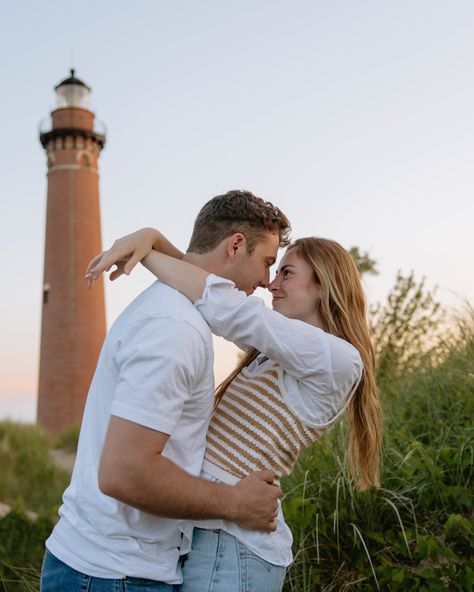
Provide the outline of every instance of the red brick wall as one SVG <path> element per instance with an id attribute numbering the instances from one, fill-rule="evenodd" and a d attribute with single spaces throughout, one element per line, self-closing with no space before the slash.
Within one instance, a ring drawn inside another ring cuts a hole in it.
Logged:
<path id="1" fill-rule="evenodd" d="M 57 433 L 72 425 L 80 423 L 87 394 L 105 334 L 105 309 L 103 283 L 101 279 L 93 291 L 88 291 L 84 275 L 88 261 L 101 250 L 101 243 L 98 164 L 98 145 L 90 139 L 69 137 L 52 139 L 47 149 L 49 165 L 48 180 L 44 283 L 49 285 L 47 300 L 43 305 L 38 402 L 38 423 L 48 432 Z M 67 123 L 59 127 L 82 127 L 77 120 L 78 112 L 91 114 L 93 123 L 93 114 L 81 109 L 62 109 L 53 113 L 53 117 L 61 111 L 64 122 L 69 118 L 75 121 L 74 126 Z"/>
<path id="2" fill-rule="evenodd" d="M 78 108 L 61 108 L 52 112 L 51 116 L 52 116 L 53 129 L 69 128 L 91 130 L 92 132 L 94 119 L 94 114 L 86 109 Z"/>

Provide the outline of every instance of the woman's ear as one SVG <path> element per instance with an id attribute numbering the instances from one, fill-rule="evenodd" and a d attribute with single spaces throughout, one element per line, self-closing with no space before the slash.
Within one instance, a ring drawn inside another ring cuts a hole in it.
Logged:
<path id="1" fill-rule="evenodd" d="M 237 256 L 242 252 L 246 252 L 247 250 L 246 237 L 241 233 L 236 233 L 227 238 L 226 249 L 227 256 L 230 261 L 234 261 Z"/>

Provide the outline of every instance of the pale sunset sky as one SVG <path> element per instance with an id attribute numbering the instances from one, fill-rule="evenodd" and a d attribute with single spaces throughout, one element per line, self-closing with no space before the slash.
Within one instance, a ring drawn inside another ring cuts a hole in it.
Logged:
<path id="1" fill-rule="evenodd" d="M 470 0 L 383 1 L 379 0 L 250 0 L 112 1 L 70 3 L 22 1 L 0 5 L 0 72 L 2 83 L 2 136 L 0 154 L 2 285 L 0 373 L 0 419 L 35 420 L 46 199 L 46 160 L 38 138 L 38 124 L 55 106 L 54 86 L 67 77 L 73 65 L 77 76 L 92 88 L 92 108 L 107 127 L 107 143 L 99 162 L 103 241 L 105 248 L 117 237 L 146 225 L 155 225 L 185 250 L 195 216 L 205 200 L 233 188 L 248 189 L 278 205 L 292 221 L 294 236 L 318 235 L 335 239 L 348 248 L 356 245 L 376 259 L 381 275 L 365 280 L 369 302 L 385 299 L 398 269 L 426 277 L 428 287 L 437 286 L 441 301 L 460 308 L 465 300 L 474 301 L 473 247 L 474 201 L 474 3 Z M 126 279 L 106 286 L 107 324 L 152 280 L 143 269 Z M 216 348 L 216 372 L 219 378 L 235 363 L 235 350 L 219 342 Z"/>

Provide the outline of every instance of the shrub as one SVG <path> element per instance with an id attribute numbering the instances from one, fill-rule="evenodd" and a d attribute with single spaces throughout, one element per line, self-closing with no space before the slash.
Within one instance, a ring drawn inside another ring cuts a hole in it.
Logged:
<path id="1" fill-rule="evenodd" d="M 40 570 L 44 549 L 44 542 L 52 529 L 53 524 L 50 518 L 41 517 L 36 520 L 31 520 L 21 511 L 13 510 L 0 521 L 0 556 L 2 560 L 0 564 L 0 591 L 5 592 L 24 592 L 35 591 L 39 589 Z"/>
<path id="2" fill-rule="evenodd" d="M 44 548 L 44 541 L 52 530 L 61 496 L 69 480 L 69 475 L 55 466 L 49 453 L 51 442 L 37 427 L 31 425 L 17 424 L 8 421 L 0 423 L 0 501 L 9 504 L 14 509 L 0 520 L 0 592 L 26 592 L 38 590 L 39 576 Z"/>
<path id="3" fill-rule="evenodd" d="M 294 535 L 294 564 L 290 567 L 285 585 L 285 592 L 385 590 L 405 592 L 448 590 L 452 592 L 474 590 L 474 530 L 471 523 L 474 510 L 473 482 L 474 432 L 471 421 L 474 414 L 474 344 L 473 317 L 471 311 L 450 334 L 436 356 L 425 356 L 426 348 L 418 358 L 411 356 L 408 364 L 400 372 L 400 360 L 394 360 L 395 368 L 387 362 L 383 370 L 383 396 L 386 413 L 384 458 L 381 489 L 362 492 L 353 489 L 343 457 L 345 431 L 342 423 L 302 456 L 294 473 L 284 481 L 284 511 Z"/>
<path id="4" fill-rule="evenodd" d="M 54 449 L 60 449 L 67 452 L 76 452 L 77 450 L 79 436 L 80 430 L 80 426 L 73 426 L 63 431 L 55 440 L 54 443 Z"/>
<path id="5" fill-rule="evenodd" d="M 6 421 L 0 423 L 0 501 L 42 514 L 54 515 L 63 491 L 68 482 L 69 476 L 63 471 L 57 468 L 49 454 L 51 442 L 35 425 L 17 424 Z"/>

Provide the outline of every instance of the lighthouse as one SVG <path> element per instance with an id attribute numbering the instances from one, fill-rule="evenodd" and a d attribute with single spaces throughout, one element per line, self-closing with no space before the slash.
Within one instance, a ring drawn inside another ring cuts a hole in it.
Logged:
<path id="1" fill-rule="evenodd" d="M 70 76 L 55 86 L 56 106 L 51 115 L 51 123 L 46 130 L 40 129 L 40 142 L 46 154 L 47 168 L 47 200 L 40 356 L 37 419 L 39 425 L 48 432 L 55 434 L 69 427 L 80 424 L 86 397 L 106 331 L 103 282 L 101 278 L 93 291 L 88 290 L 84 275 L 87 264 L 91 258 L 101 251 L 101 238 L 98 161 L 105 142 L 105 134 L 96 127 L 94 113 L 90 110 L 89 103 L 91 89 L 70 70 Z"/>

